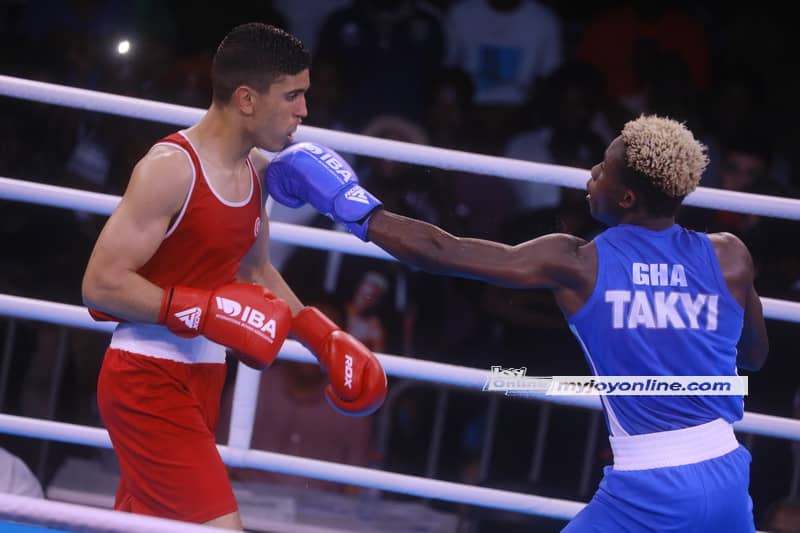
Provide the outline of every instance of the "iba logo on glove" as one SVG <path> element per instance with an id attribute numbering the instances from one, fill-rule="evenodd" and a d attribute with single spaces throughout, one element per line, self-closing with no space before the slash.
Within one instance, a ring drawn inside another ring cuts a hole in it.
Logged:
<path id="1" fill-rule="evenodd" d="M 332 154 L 323 150 L 317 146 L 310 143 L 301 143 L 302 149 L 316 156 L 316 160 L 323 164 L 325 166 L 344 182 L 350 181 L 353 177 L 352 173 L 344 163 L 340 161 Z"/>
<path id="2" fill-rule="evenodd" d="M 268 334 L 270 342 L 274 341 L 276 333 L 276 323 L 274 319 L 266 320 L 267 316 L 263 313 L 248 306 L 245 306 L 243 312 L 241 303 L 234 300 L 217 296 L 215 297 L 217 308 L 227 315 L 221 318 L 228 320 L 234 319 L 238 322 L 243 322 L 262 333 Z"/>

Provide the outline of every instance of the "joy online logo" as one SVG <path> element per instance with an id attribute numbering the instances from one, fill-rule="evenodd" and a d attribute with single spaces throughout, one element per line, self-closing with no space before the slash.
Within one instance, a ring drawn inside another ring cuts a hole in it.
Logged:
<path id="1" fill-rule="evenodd" d="M 513 368 L 504 368 L 500 365 L 491 366 L 491 371 L 484 384 L 483 391 L 504 391 L 506 395 L 527 394 L 542 393 L 547 391 L 551 385 L 552 377 L 545 377 L 527 376 L 527 367 Z"/>
<path id="2" fill-rule="evenodd" d="M 267 320 L 265 314 L 246 305 L 242 311 L 242 304 L 234 300 L 217 296 L 215 297 L 217 306 L 222 312 L 232 318 L 236 318 L 263 333 L 267 333 L 271 339 L 275 338 L 277 325 L 274 319 Z"/>

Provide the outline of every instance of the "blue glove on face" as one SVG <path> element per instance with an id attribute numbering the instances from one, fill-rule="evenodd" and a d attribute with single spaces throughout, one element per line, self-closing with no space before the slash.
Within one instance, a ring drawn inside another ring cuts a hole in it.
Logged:
<path id="1" fill-rule="evenodd" d="M 359 185 L 356 174 L 343 158 L 332 150 L 309 142 L 304 142 L 291 145 L 276 155 L 267 168 L 264 177 L 266 187 L 270 195 L 278 202 L 289 207 L 296 208 L 308 203 L 322 213 L 347 227 L 349 231 L 366 242 L 369 216 L 374 210 L 383 205 L 380 201 Z"/>

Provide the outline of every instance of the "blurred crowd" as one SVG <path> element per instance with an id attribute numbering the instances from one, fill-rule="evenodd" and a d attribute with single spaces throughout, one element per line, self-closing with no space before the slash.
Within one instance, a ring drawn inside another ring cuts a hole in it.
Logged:
<path id="1" fill-rule="evenodd" d="M 587 169 L 597 162 L 624 122 L 646 112 L 684 121 L 708 147 L 711 161 L 701 186 L 797 198 L 800 187 L 798 78 L 792 73 L 792 18 L 773 5 L 603 0 L 586 3 L 522 0 L 266 0 L 244 5 L 151 0 L 5 0 L 0 11 L 1 74 L 201 108 L 210 104 L 209 62 L 220 39 L 237 23 L 263 20 L 299 36 L 314 56 L 305 124 L 414 143 Z M 466 280 L 430 276 L 396 263 L 273 243 L 273 261 L 304 301 L 320 306 L 375 351 L 480 368 L 526 366 L 529 375 L 587 375 L 582 353 L 546 291 L 511 291 Z M 433 222 L 456 234 L 517 243 L 554 230 L 590 238 L 603 229 L 589 217 L 584 191 L 345 154 L 367 187 L 392 210 Z M 379 414 L 356 422 L 329 412 L 321 396 L 322 381 L 316 368 L 280 362 L 264 374 L 253 447 L 422 475 L 434 423 L 436 392 L 433 387 L 406 388 Z M 0 97 L 0 176 L 121 195 L 134 164 L 154 142 L 177 126 Z M 486 396 L 455 391 L 448 407 L 437 476 L 443 479 L 500 486 L 579 499 L 576 465 L 585 445 L 585 414 L 558 410 L 549 425 L 545 468 L 533 486 L 527 476 L 540 410 L 531 402 L 505 401 L 488 430 Z M 0 333 L 10 346 L 9 379 L 0 392 L 0 411 L 96 425 L 95 382 L 107 336 L 17 320 Z M 104 216 L 6 201 L 0 213 L 4 247 L 0 292 L 79 305 L 81 276 Z M 775 218 L 684 206 L 678 221 L 696 230 L 734 232 L 750 246 L 757 270 L 756 288 L 763 297 L 800 300 L 800 251 L 792 238 L 797 223 Z M 772 352 L 765 368 L 751 377 L 746 409 L 790 417 L 800 366 L 792 347 L 796 324 L 768 320 Z M 787 441 L 760 437 L 746 440 L 754 456 L 752 487 L 757 523 L 763 525 L 797 497 L 796 455 Z M 62 455 L 86 450 L 64 445 L 43 461 L 41 451 L 1 436 L 28 461 L 44 484 Z M 314 211 L 277 208 L 272 219 L 337 230 Z M 594 479 L 609 459 L 604 431 L 598 431 Z M 489 469 L 478 467 L 488 431 L 493 432 L 493 458 Z M 63 378 L 53 391 L 53 353 L 63 353 Z M 377 416 L 388 417 L 390 433 L 378 435 Z M 227 420 L 222 422 L 219 442 L 225 442 Z M 285 477 L 262 475 L 275 482 L 291 482 Z M 258 475 L 240 471 L 241 480 Z M 127 39 L 129 52 L 117 46 Z"/>

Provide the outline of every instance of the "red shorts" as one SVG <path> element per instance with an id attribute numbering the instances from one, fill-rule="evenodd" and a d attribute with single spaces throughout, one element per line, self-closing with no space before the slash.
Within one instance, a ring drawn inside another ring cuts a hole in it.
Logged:
<path id="1" fill-rule="evenodd" d="M 200 523 L 237 511 L 237 506 L 225 466 L 215 445 L 215 430 L 218 419 L 220 398 L 226 375 L 226 364 L 214 363 L 187 364 L 110 348 L 106 352 L 98 382 L 98 401 L 101 417 L 110 435 L 122 471 L 114 509 L 142 514 Z"/>

